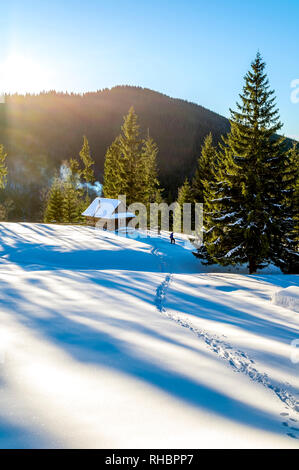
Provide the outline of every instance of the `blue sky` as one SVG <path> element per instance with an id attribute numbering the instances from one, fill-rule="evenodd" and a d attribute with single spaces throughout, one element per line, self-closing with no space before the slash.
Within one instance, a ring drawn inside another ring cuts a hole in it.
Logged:
<path id="1" fill-rule="evenodd" d="M 243 84 L 243 78 L 258 48 L 267 62 L 267 70 L 272 87 L 276 90 L 277 100 L 284 126 L 283 131 L 286 135 L 299 137 L 299 105 L 291 102 L 291 82 L 299 77 L 299 27 L 299 0 L 252 0 L 245 2 L 238 0 L 184 0 L 154 0 L 148 1 L 138 0 L 88 0 L 12 1 L 1 5 L 0 26 L 1 35 L 0 48 L 0 72 L 6 64 L 7 76 L 0 89 L 15 88 L 19 91 L 38 91 L 42 89 L 53 89 L 84 92 L 122 84 L 136 85 L 146 87 L 200 104 L 225 116 L 229 116 L 229 107 L 233 107 Z"/>

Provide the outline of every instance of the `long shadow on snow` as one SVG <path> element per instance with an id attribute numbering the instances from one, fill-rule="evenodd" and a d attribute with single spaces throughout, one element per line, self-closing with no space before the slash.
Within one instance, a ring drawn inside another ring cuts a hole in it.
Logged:
<path id="1" fill-rule="evenodd" d="M 92 364 L 110 368 L 116 371 L 124 372 L 165 392 L 192 405 L 231 420 L 260 429 L 281 434 L 278 418 L 250 405 L 242 403 L 242 397 L 238 400 L 232 398 L 201 383 L 195 381 L 181 374 L 165 368 L 144 358 L 140 358 L 134 351 L 131 344 L 110 334 L 97 331 L 90 327 L 76 322 L 69 318 L 63 317 L 50 308 L 42 308 L 51 316 L 47 320 L 35 317 L 28 318 L 23 312 L 27 299 L 20 295 L 16 296 L 15 290 L 7 296 L 6 302 L 16 313 L 19 320 L 28 327 L 33 328 L 41 337 L 60 348 L 70 355 L 73 359 L 82 363 Z M 200 354 L 198 358 L 200 364 Z"/>
<path id="2" fill-rule="evenodd" d="M 166 308 L 172 311 L 180 313 L 187 313 L 191 316 L 229 324 L 241 328 L 243 328 L 250 332 L 269 338 L 282 340 L 289 344 L 292 340 L 297 338 L 299 330 L 297 326 L 291 327 L 284 325 L 278 324 L 274 320 L 259 317 L 258 314 L 250 313 L 250 309 L 258 310 L 258 306 L 242 301 L 243 310 L 238 309 L 238 304 L 240 304 L 240 298 L 235 299 L 230 296 L 221 295 L 216 289 L 199 286 L 199 296 L 192 295 L 189 291 L 188 293 L 180 292 L 171 294 L 169 291 L 166 301 Z M 270 318 L 271 312 L 268 313 Z"/>
<path id="3" fill-rule="evenodd" d="M 15 263 L 26 271 L 43 270 L 54 270 L 69 269 L 77 271 L 80 270 L 123 270 L 136 271 L 159 272 L 159 263 L 154 261 L 150 252 L 141 252 L 139 257 L 136 252 L 125 249 L 111 250 L 108 246 L 106 250 L 102 248 L 99 251 L 95 250 L 83 250 L 63 251 L 59 247 L 50 245 L 42 246 L 38 244 L 27 243 L 27 247 L 24 242 L 16 244 L 14 247 L 6 246 L 3 243 L 6 254 L 5 258 L 9 261 Z"/>
<path id="4" fill-rule="evenodd" d="M 47 433 L 43 433 L 39 428 L 34 429 L 36 430 L 30 428 L 30 424 L 19 424 L 13 423 L 8 419 L 0 415 L 0 449 L 28 449 L 37 448 L 41 449 L 54 448 L 58 448 L 55 440 L 50 437 Z M 52 439 L 53 443 L 49 445 L 49 443 Z"/>
<path id="5" fill-rule="evenodd" d="M 43 225 L 38 226 L 27 224 L 21 224 L 27 229 L 29 233 L 17 233 L 7 226 L 1 227 L 1 233 L 13 243 L 2 238 L 0 242 L 3 250 L 1 254 L 9 261 L 17 264 L 25 270 L 58 270 L 62 269 L 83 270 L 95 269 L 104 270 L 122 270 L 156 272 L 160 271 L 161 260 L 157 257 L 153 257 L 150 249 L 152 245 L 150 238 L 142 238 L 138 241 L 145 243 L 139 251 L 132 249 L 130 238 L 109 236 L 97 231 L 92 231 L 87 227 L 70 227 L 69 234 L 62 235 Z M 88 248 L 88 237 L 83 243 L 87 247 L 83 249 L 77 249 L 76 237 L 72 236 L 77 230 L 82 236 L 82 229 L 84 234 L 91 235 L 93 241 L 99 240 L 105 244 L 99 246 L 99 250 Z M 35 243 L 27 239 L 31 231 L 41 235 L 45 235 L 50 244 Z M 184 247 L 176 246 L 177 253 L 185 255 Z M 181 265 L 175 266 L 175 272 L 185 272 Z M 60 247 L 57 241 L 64 244 Z M 199 268 L 193 271 L 199 273 Z"/>

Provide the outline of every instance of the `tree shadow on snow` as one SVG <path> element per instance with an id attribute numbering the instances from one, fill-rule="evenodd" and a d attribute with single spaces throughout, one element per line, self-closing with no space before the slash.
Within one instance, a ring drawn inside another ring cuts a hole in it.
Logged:
<path id="1" fill-rule="evenodd" d="M 146 357 L 141 357 L 138 351 L 133 347 L 131 342 L 114 336 L 113 334 L 100 331 L 58 313 L 53 309 L 35 303 L 34 298 L 29 299 L 14 290 L 5 289 L 4 304 L 13 312 L 16 319 L 39 335 L 40 339 L 46 341 L 64 351 L 75 361 L 82 363 L 96 365 L 126 374 L 157 388 L 175 398 L 184 401 L 190 405 L 244 425 L 254 428 L 275 433 L 281 433 L 279 418 L 254 406 L 244 403 L 241 395 L 239 401 L 205 384 L 194 380 L 176 371 L 167 369 L 163 364 Z M 28 313 L 32 307 L 43 311 L 47 318 L 42 318 Z M 125 330 L 128 326 L 126 321 L 118 319 L 118 328 Z M 140 331 L 140 325 L 130 324 L 130 331 Z M 154 333 L 142 327 L 142 333 L 152 337 Z M 202 351 L 198 351 L 198 366 L 200 367 Z"/>

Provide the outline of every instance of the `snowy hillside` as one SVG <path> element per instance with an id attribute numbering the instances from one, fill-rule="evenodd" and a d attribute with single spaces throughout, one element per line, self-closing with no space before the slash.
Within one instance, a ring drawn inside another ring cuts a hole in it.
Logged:
<path id="1" fill-rule="evenodd" d="M 255 276 L 203 269 L 182 240 L 172 246 L 165 237 L 134 240 L 86 227 L 3 223 L 0 227 L 1 244 L 0 249 L 0 444 L 0 448 L 87 447 L 112 448 L 299 447 L 299 356 L 292 341 L 299 339 L 299 317 L 290 302 L 278 306 L 271 299 L 281 289 L 299 286 L 298 276 L 263 273 Z"/>

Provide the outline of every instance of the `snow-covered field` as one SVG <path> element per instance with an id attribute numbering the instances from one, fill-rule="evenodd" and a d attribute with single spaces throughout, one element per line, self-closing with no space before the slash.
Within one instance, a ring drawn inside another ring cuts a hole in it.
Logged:
<path id="1" fill-rule="evenodd" d="M 298 276 L 262 273 L 254 276 L 202 267 L 181 239 L 175 247 L 164 237 L 153 237 L 137 241 L 86 227 L 1 223 L 0 228 L 1 243 L 0 260 L 0 448 L 84 447 L 111 448 L 154 448 L 299 447 L 299 353 L 296 357 L 296 342 L 299 338 L 299 314 L 293 310 L 291 301 L 278 306 L 272 299 L 279 290 L 299 285 Z"/>

